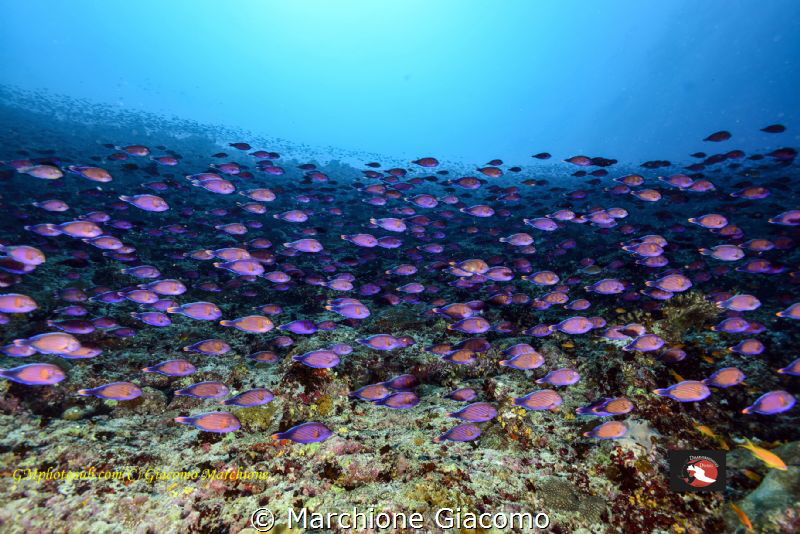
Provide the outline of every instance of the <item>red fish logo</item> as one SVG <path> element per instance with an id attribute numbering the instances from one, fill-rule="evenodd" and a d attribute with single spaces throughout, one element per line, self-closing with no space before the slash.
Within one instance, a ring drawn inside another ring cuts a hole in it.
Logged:
<path id="1" fill-rule="evenodd" d="M 706 487 L 716 482 L 718 477 L 718 464 L 709 458 L 704 456 L 690 456 L 685 465 L 682 480 L 692 487 L 699 488 Z"/>
<path id="2" fill-rule="evenodd" d="M 705 450 L 674 450 L 669 452 L 670 480 L 670 488 L 674 491 L 684 492 L 689 491 L 724 491 L 726 483 L 725 456 L 725 451 Z"/>

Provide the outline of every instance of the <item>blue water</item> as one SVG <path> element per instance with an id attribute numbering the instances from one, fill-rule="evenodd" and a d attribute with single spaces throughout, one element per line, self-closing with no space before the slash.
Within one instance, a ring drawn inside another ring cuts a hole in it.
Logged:
<path id="1" fill-rule="evenodd" d="M 151 111 L 240 128 L 304 144 L 383 154 L 407 159 L 432 154 L 447 160 L 480 163 L 495 157 L 524 164 L 531 154 L 545 150 L 562 157 L 581 152 L 627 160 L 684 159 L 710 131 L 732 129 L 738 149 L 761 150 L 768 140 L 757 129 L 774 122 L 795 123 L 800 115 L 800 33 L 795 30 L 800 4 L 793 0 L 730 2 L 722 0 L 649 2 L 470 1 L 340 2 L 318 1 L 157 2 L 111 3 L 80 1 L 3 2 L 0 13 L 6 22 L 0 36 L 0 83 L 28 89 L 41 89 L 133 110 Z"/>
<path id="2" fill-rule="evenodd" d="M 450 532 L 433 520 L 437 509 L 450 506 L 473 512 L 542 512 L 552 519 L 551 533 L 732 532 L 800 532 L 800 359 L 800 182 L 796 149 L 800 146 L 800 0 L 539 1 L 151 1 L 128 2 L 0 0 L 0 342 L 0 473 L 15 478 L 0 485 L 0 532 L 247 532 L 258 510 L 272 509 L 283 529 L 289 511 L 375 509 L 424 515 L 425 526 L 414 532 Z M 206 472 L 263 474 L 262 479 L 154 478 L 154 473 Z M 713 487 L 693 485 L 688 462 L 716 480 Z M 80 474 L 77 480 L 17 476 L 36 471 Z M 132 472 L 129 484 L 83 474 Z M 691 459 L 709 452 L 729 469 L 724 477 L 710 459 Z"/>

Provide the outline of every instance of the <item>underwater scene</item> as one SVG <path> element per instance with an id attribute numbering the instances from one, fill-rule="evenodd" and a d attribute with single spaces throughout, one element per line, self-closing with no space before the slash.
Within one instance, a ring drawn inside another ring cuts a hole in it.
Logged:
<path id="1" fill-rule="evenodd" d="M 800 4 L 794 0 L 742 1 L 290 1 L 63 2 L 3 0 L 0 59 L 0 533 L 533 533 L 800 533 L 800 139 Z"/>

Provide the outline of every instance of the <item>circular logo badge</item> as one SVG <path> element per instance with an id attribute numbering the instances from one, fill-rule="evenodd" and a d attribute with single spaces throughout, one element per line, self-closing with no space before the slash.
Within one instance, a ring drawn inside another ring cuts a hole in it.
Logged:
<path id="1" fill-rule="evenodd" d="M 698 488 L 709 486 L 717 481 L 719 469 L 719 465 L 713 460 L 704 456 L 690 456 L 683 467 L 681 478 L 685 483 L 693 487 Z"/>

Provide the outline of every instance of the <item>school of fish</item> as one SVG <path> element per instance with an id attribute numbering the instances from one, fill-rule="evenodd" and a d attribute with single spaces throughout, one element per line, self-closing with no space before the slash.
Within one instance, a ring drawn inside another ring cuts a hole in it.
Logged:
<path id="1" fill-rule="evenodd" d="M 538 338 L 584 336 L 615 345 L 620 353 L 651 352 L 668 364 L 694 357 L 637 323 L 615 324 L 609 310 L 640 308 L 651 312 L 685 291 L 701 291 L 723 314 L 716 325 L 698 325 L 734 337 L 729 349 L 741 362 L 769 356 L 786 388 L 759 392 L 741 412 L 740 417 L 779 417 L 795 407 L 800 361 L 795 354 L 772 354 L 758 335 L 768 327 L 747 317 L 763 306 L 780 319 L 780 329 L 793 329 L 800 316 L 800 269 L 784 259 L 797 249 L 800 203 L 780 171 L 794 167 L 797 150 L 787 147 L 750 155 L 736 149 L 690 155 L 697 161 L 681 168 L 667 161 L 647 161 L 638 174 L 615 173 L 616 159 L 575 155 L 562 161 L 579 169 L 571 176 L 587 180 L 579 190 L 553 186 L 534 167 L 509 166 L 494 158 L 468 176 L 455 177 L 430 155 L 388 170 L 378 162 L 365 163 L 362 180 L 345 184 L 315 164 L 283 165 L 279 154 L 234 141 L 228 151 L 208 155 L 206 165 L 189 165 L 166 147 L 109 144 L 91 161 L 65 161 L 55 155 L 3 161 L 13 180 L 41 180 L 42 198 L 26 205 L 4 206 L 25 238 L 0 240 L 0 324 L 8 325 L 14 315 L 46 314 L 35 333 L 21 337 L 4 327 L 2 354 L 22 362 L 0 370 L 2 378 L 31 387 L 53 386 L 68 377 L 58 359 L 84 360 L 100 357 L 105 351 L 88 336 L 134 337 L 139 330 L 165 328 L 177 321 L 208 321 L 218 334 L 175 348 L 183 356 L 158 359 L 127 380 L 78 389 L 73 394 L 126 402 L 142 395 L 141 382 L 149 372 L 177 378 L 192 375 L 205 357 L 223 358 L 231 349 L 225 337 L 232 329 L 252 335 L 261 349 L 247 356 L 253 365 L 281 363 L 297 337 L 334 329 L 352 329 L 351 342 L 326 345 L 291 357 L 292 364 L 326 372 L 358 351 L 369 351 L 390 362 L 394 353 L 419 344 L 415 332 L 360 334 L 360 322 L 390 306 L 419 305 L 426 320 L 447 322 L 441 336 L 463 336 L 462 341 L 414 348 L 454 366 L 475 366 L 491 349 L 498 350 L 497 371 L 529 375 L 531 388 L 512 401 L 522 409 L 558 412 L 571 387 L 583 379 L 578 369 L 553 365 L 537 348 Z M 222 381 L 204 381 L 173 391 L 174 395 L 206 399 L 222 408 L 174 418 L 175 422 L 207 432 L 236 432 L 242 423 L 224 407 L 263 406 L 282 394 L 262 388 L 234 392 Z M 678 403 L 714 403 L 719 391 L 742 386 L 747 377 L 738 366 L 724 365 L 651 391 Z M 412 410 L 420 403 L 419 378 L 409 371 L 353 388 L 351 400 L 375 405 L 375 409 Z M 464 406 L 449 413 L 454 426 L 433 441 L 473 441 L 481 436 L 481 424 L 498 417 L 498 406 L 480 399 L 481 390 L 463 386 L 446 396 Z M 625 438 L 629 430 L 624 418 L 638 407 L 620 392 L 605 392 L 575 414 L 603 420 L 583 436 L 600 440 Z M 37 267 L 65 254 L 76 268 L 66 277 L 75 284 L 60 290 L 50 302 L 35 301 L 24 288 L 37 286 Z M 272 437 L 303 444 L 328 440 L 335 432 L 323 421 L 306 421 Z M 124 287 L 95 286 L 81 278 L 91 264 L 114 265 L 131 281 Z M 305 285 L 317 288 L 321 297 L 310 317 L 286 317 L 284 308 Z M 52 184 L 75 181 L 88 188 L 73 196 Z M 732 143 L 732 133 L 721 130 L 699 143 Z M 782 124 L 763 128 L 766 143 L 787 130 Z M 542 321 L 520 325 L 521 310 Z M 239 315 L 225 315 L 232 294 Z M 533 164 L 551 159 L 547 152 L 533 154 Z M 145 251 L 164 243 L 163 252 Z M 193 243 L 181 251 L 170 245 Z"/>

